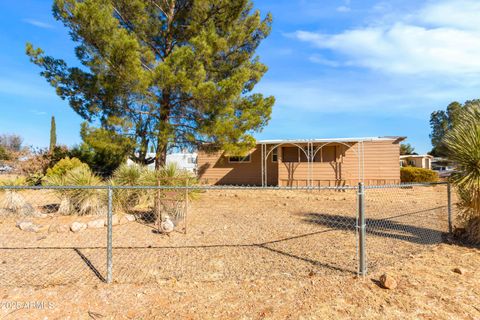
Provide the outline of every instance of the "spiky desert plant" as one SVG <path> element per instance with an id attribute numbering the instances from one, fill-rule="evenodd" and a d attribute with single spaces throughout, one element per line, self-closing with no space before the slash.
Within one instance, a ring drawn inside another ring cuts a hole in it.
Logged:
<path id="1" fill-rule="evenodd" d="M 69 194 L 68 190 L 64 189 L 56 189 L 52 191 L 58 198 L 60 202 L 59 207 L 57 212 L 62 215 L 68 215 L 73 214 L 74 210 Z M 43 182 L 43 186 L 65 186 L 67 185 L 65 181 L 65 177 L 62 173 L 62 175 L 52 175 L 44 177 Z"/>
<path id="2" fill-rule="evenodd" d="M 141 179 L 147 169 L 147 167 L 136 164 L 129 165 L 123 164 L 115 171 L 109 182 L 114 186 L 139 186 L 141 183 Z M 117 189 L 114 193 L 114 205 L 116 209 L 126 212 L 138 205 L 141 200 L 143 191 L 139 189 Z"/>
<path id="3" fill-rule="evenodd" d="M 91 214 L 98 215 L 106 212 L 105 208 L 107 199 L 105 190 L 103 190 L 92 188 L 74 188 L 77 187 L 89 187 L 102 186 L 103 184 L 102 180 L 97 176 L 87 167 L 81 166 L 68 171 L 64 176 L 54 176 L 46 178 L 44 182 L 45 185 L 56 186 L 64 186 L 66 189 L 58 189 L 54 190 L 60 201 L 59 213 L 66 214 L 75 214 L 84 215 Z"/>
<path id="4" fill-rule="evenodd" d="M 8 214 L 27 215 L 32 215 L 34 212 L 32 205 L 27 202 L 24 196 L 20 193 L 18 189 L 10 189 L 0 189 L 4 194 L 0 203 L 0 208 L 4 209 Z M 26 186 L 26 180 L 22 177 L 20 178 L 0 181 L 0 186 L 13 186 L 11 187 Z"/>
<path id="5" fill-rule="evenodd" d="M 466 231 L 465 236 L 470 242 L 480 243 L 480 104 L 474 103 L 465 107 L 461 112 L 457 123 L 453 129 L 446 135 L 444 142 L 449 154 L 449 158 L 457 164 L 457 171 L 452 177 L 452 181 L 457 187 L 460 200 L 459 207 L 462 213 L 462 218 Z"/>
<path id="6" fill-rule="evenodd" d="M 193 186 L 197 183 L 196 178 L 193 174 L 185 170 L 180 169 L 175 163 L 169 163 L 158 170 L 148 170 L 144 171 L 140 180 L 141 185 L 146 186 L 169 186 L 176 187 Z M 159 200 L 159 197 L 163 197 L 166 192 L 177 192 L 180 198 L 184 191 L 173 188 L 171 189 L 162 189 L 161 191 L 149 189 L 144 193 L 146 197 L 144 202 L 151 203 Z M 197 193 L 192 188 L 188 193 L 190 199 L 196 198 Z M 159 204 L 155 204 L 153 206 L 155 207 Z"/>

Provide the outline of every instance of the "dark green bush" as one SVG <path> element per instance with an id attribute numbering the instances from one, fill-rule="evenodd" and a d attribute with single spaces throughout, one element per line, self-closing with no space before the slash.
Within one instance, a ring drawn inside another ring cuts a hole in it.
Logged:
<path id="1" fill-rule="evenodd" d="M 0 160 L 11 160 L 11 157 L 8 151 L 7 150 L 7 149 L 0 145 Z"/>
<path id="2" fill-rule="evenodd" d="M 413 167 L 402 167 L 400 171 L 401 181 L 403 183 L 427 182 L 434 182 L 438 181 L 438 174 L 434 171 L 428 169 Z"/>

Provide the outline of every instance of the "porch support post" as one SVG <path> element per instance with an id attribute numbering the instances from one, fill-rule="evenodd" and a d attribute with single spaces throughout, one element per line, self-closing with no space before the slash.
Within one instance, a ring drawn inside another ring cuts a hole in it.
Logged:
<path id="1" fill-rule="evenodd" d="M 264 185 L 265 187 L 268 186 L 268 148 L 266 144 L 264 146 Z"/>
<path id="2" fill-rule="evenodd" d="M 265 181 L 264 166 L 265 162 L 264 161 L 265 156 L 264 151 L 264 144 L 261 144 L 261 183 L 263 188 L 265 185 Z"/>

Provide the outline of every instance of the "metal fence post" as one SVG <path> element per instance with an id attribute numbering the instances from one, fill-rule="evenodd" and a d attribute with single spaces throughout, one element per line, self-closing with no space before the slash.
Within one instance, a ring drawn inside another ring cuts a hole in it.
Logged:
<path id="1" fill-rule="evenodd" d="M 447 199 L 448 205 L 447 203 L 448 209 L 448 232 L 451 234 L 453 232 L 452 219 L 452 208 L 451 189 L 451 184 L 449 181 L 447 184 Z"/>
<path id="2" fill-rule="evenodd" d="M 112 280 L 112 211 L 113 205 L 112 207 L 113 197 L 113 191 L 111 187 L 109 187 L 108 190 L 108 202 L 107 225 L 107 271 L 106 282 L 111 284 Z"/>
<path id="3" fill-rule="evenodd" d="M 359 258 L 358 271 L 359 275 L 365 276 L 367 271 L 366 260 L 366 236 L 365 213 L 365 190 L 364 183 L 361 181 L 358 185 L 358 211 L 357 226 L 358 238 Z"/>

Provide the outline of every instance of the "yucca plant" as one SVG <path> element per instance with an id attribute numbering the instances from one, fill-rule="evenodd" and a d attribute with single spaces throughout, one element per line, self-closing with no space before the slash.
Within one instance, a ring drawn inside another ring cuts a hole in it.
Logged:
<path id="1" fill-rule="evenodd" d="M 123 164 L 114 172 L 112 177 L 109 182 L 112 186 L 140 186 L 142 177 L 148 169 L 144 166 L 135 164 L 131 165 Z M 114 193 L 114 205 L 116 209 L 125 212 L 127 212 L 139 204 L 142 198 L 142 190 L 138 189 L 117 189 Z"/>
<path id="2" fill-rule="evenodd" d="M 180 169 L 175 163 L 169 163 L 160 169 L 155 171 L 151 170 L 145 170 L 142 175 L 140 180 L 140 184 L 144 186 L 169 186 L 176 187 L 193 186 L 197 184 L 197 180 L 195 176 L 189 172 L 185 170 Z M 193 195 L 192 190 L 188 193 Z"/>
<path id="3" fill-rule="evenodd" d="M 197 183 L 195 177 L 189 172 L 181 169 L 174 163 L 169 163 L 159 170 L 151 171 L 145 170 L 141 178 L 141 185 L 146 186 L 170 186 L 174 187 L 193 186 Z M 163 189 L 159 190 L 149 189 L 144 192 L 145 197 L 143 203 L 148 203 L 150 207 L 154 210 L 157 219 L 164 213 L 169 210 L 165 207 L 175 208 L 179 206 L 183 206 L 182 203 L 186 191 L 173 188 L 171 189 Z M 191 199 L 195 198 L 197 193 L 191 189 L 188 192 L 187 196 Z M 170 213 L 172 218 L 176 219 L 175 214 Z"/>
<path id="4" fill-rule="evenodd" d="M 480 104 L 474 103 L 467 106 L 461 111 L 457 124 L 445 137 L 444 142 L 449 154 L 449 158 L 457 164 L 457 171 L 452 177 L 452 182 L 456 185 L 460 199 L 459 204 L 459 208 L 462 214 L 461 217 L 463 221 L 465 229 L 465 236 L 468 241 L 480 244 Z"/>
<path id="5" fill-rule="evenodd" d="M 58 196 L 60 200 L 60 204 L 59 213 L 66 214 L 75 214 L 83 215 L 92 214 L 97 215 L 105 212 L 107 198 L 104 190 L 96 189 L 69 188 L 67 189 L 59 189 L 54 191 Z M 87 167 L 82 166 L 69 170 L 64 176 L 55 176 L 49 177 L 44 180 L 44 185 L 57 186 L 92 186 L 92 187 L 104 185 L 101 179 L 97 176 Z"/>
<path id="6" fill-rule="evenodd" d="M 34 213 L 34 209 L 31 204 L 28 203 L 24 197 L 18 190 L 14 189 L 0 189 L 0 192 L 4 194 L 0 202 L 0 208 L 4 209 L 6 213 L 10 214 L 25 215 L 31 215 Z M 18 178 L 14 179 L 0 181 L 1 186 L 26 186 L 26 178 Z"/>

